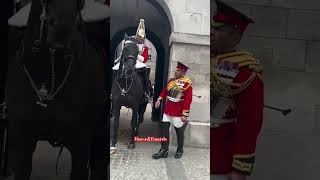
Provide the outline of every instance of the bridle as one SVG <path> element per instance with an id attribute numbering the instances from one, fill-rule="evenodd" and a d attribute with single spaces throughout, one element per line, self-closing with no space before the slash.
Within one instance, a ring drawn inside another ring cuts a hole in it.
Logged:
<path id="1" fill-rule="evenodd" d="M 51 88 L 49 92 L 43 82 L 41 88 L 38 88 L 35 82 L 25 64 L 23 64 L 23 69 L 31 85 L 33 90 L 35 91 L 38 98 L 37 104 L 43 107 L 47 107 L 49 101 L 53 101 L 55 97 L 62 89 L 65 85 L 67 81 L 71 71 L 74 59 L 75 59 L 74 54 L 74 50 L 70 46 L 70 41 L 63 47 L 53 47 L 47 46 L 50 52 L 51 70 Z M 48 17 L 47 12 L 47 8 L 48 0 L 41 0 L 42 12 L 40 15 L 40 29 L 39 38 L 33 41 L 32 50 L 32 54 L 39 55 L 40 51 L 42 50 L 43 46 L 46 46 L 46 41 L 47 31 L 44 30 L 47 25 L 47 19 Z M 55 59 L 57 51 L 62 51 L 65 59 L 70 59 L 69 64 L 66 72 L 64 76 L 62 81 L 56 89 L 55 86 Z M 83 21 L 81 15 L 81 10 L 84 5 L 84 0 L 79 0 L 77 4 L 77 9 L 78 15 L 80 22 L 82 37 L 82 54 L 78 57 L 81 58 L 85 53 L 85 31 Z M 22 40 L 21 45 L 22 50 L 21 51 L 21 56 L 24 57 L 24 40 Z"/>
<path id="2" fill-rule="evenodd" d="M 134 80 L 133 78 L 133 74 L 132 72 L 129 76 L 128 73 L 128 68 L 125 66 L 124 61 L 124 60 L 123 53 L 120 61 L 119 72 L 117 73 L 116 80 L 116 84 L 120 91 L 122 96 L 126 96 L 126 95 L 132 88 Z M 119 80 L 120 78 L 125 79 L 125 87 L 121 87 L 120 83 L 119 85 Z M 133 60 L 135 63 L 136 59 L 133 55 L 129 55 L 127 58 L 129 59 L 127 60 Z M 126 41 L 125 44 L 130 43 L 137 45 L 137 44 L 132 41 L 128 40 L 130 41 Z M 128 84 L 128 80 L 130 80 L 130 84 Z"/>

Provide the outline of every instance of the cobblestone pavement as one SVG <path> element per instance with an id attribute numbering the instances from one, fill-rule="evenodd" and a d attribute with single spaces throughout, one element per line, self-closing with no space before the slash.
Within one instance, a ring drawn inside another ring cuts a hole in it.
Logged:
<path id="1" fill-rule="evenodd" d="M 210 150 L 208 149 L 185 147 L 183 156 L 180 160 L 174 158 L 176 147 L 170 145 L 168 158 L 164 159 L 155 160 L 151 158 L 154 153 L 158 152 L 160 145 L 159 143 L 142 142 L 136 143 L 136 148 L 132 150 L 127 149 L 127 146 L 129 135 L 128 129 L 130 128 L 130 122 L 131 114 L 125 107 L 121 111 L 119 141 L 117 145 L 117 153 L 110 156 L 110 174 L 111 180 L 205 180 L 209 180 Z M 157 136 L 158 131 L 158 124 L 154 122 L 151 122 L 150 112 L 150 108 L 149 106 L 145 115 L 145 122 L 140 126 L 139 137 Z"/>
<path id="2" fill-rule="evenodd" d="M 184 150 L 184 156 L 180 159 L 175 159 L 174 156 L 176 147 L 172 146 L 170 147 L 169 154 L 168 158 L 164 159 L 154 160 L 151 158 L 152 154 L 159 150 L 159 145 L 152 143 L 137 143 L 135 150 L 128 150 L 127 145 L 121 143 L 117 148 L 117 153 L 110 156 L 111 164 L 111 180 L 121 180 L 125 179 L 132 180 L 144 179 L 149 180 L 204 180 L 209 179 L 209 149 L 190 148 L 186 147 Z"/>
<path id="3" fill-rule="evenodd" d="M 127 147 L 128 137 L 130 125 L 131 112 L 124 108 L 123 107 L 121 114 L 119 140 L 117 147 L 117 153 L 110 156 L 110 174 L 111 180 L 183 180 L 209 180 L 209 149 L 202 149 L 185 147 L 183 156 L 180 160 L 174 158 L 176 147 L 170 145 L 169 156 L 165 159 L 154 160 L 150 157 L 159 150 L 161 144 L 155 143 L 136 143 L 136 148 L 133 150 L 128 150 Z M 60 148 L 53 148 L 46 142 L 39 142 L 33 158 L 33 170 L 31 180 L 67 180 L 71 169 L 71 158 L 70 153 L 66 150 L 64 150 L 59 161 L 58 174 L 55 171 L 55 167 L 56 159 Z M 140 128 L 140 137 L 155 136 L 158 132 L 158 124 L 151 121 L 150 106 L 145 115 L 145 121 Z M 5 180 L 12 180 L 12 177 Z"/>

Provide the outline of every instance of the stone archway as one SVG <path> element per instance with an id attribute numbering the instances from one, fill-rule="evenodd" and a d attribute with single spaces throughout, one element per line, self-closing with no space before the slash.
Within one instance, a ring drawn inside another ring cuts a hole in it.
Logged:
<path id="1" fill-rule="evenodd" d="M 159 95 L 162 89 L 166 84 L 169 76 L 171 77 L 175 71 L 176 63 L 179 61 L 191 67 L 187 74 L 193 82 L 193 94 L 202 97 L 194 99 L 191 105 L 191 110 L 189 118 L 190 123 L 185 133 L 187 137 L 185 143 L 187 146 L 202 147 L 209 147 L 209 133 L 210 123 L 209 112 L 210 104 L 209 100 L 210 92 L 210 85 L 209 81 L 210 73 L 210 40 L 209 36 L 210 32 L 210 0 L 200 0 L 196 1 L 192 0 L 177 1 L 163 0 L 118 0 L 111 3 L 112 16 L 111 17 L 111 40 L 113 41 L 116 34 L 127 29 L 132 28 L 130 35 L 134 35 L 140 18 L 145 19 L 145 25 L 147 32 L 146 36 L 149 41 L 152 33 L 158 38 L 160 43 L 163 47 L 164 51 L 163 59 L 158 60 L 164 62 L 160 69 L 164 72 L 158 73 L 158 79 L 162 79 L 162 85 L 157 86 L 156 90 L 155 97 Z M 162 113 L 161 111 L 153 111 L 153 120 L 159 121 Z M 171 142 L 174 143 L 174 138 Z"/>
<path id="2" fill-rule="evenodd" d="M 170 36 L 172 32 L 172 28 L 173 22 L 171 14 L 168 7 L 166 3 L 161 1 L 152 1 L 148 0 L 130 1 L 119 0 L 112 3 L 112 11 L 113 16 L 111 16 L 111 49 L 110 47 L 111 60 L 114 60 L 114 53 L 118 45 L 123 39 L 125 32 L 129 35 L 134 35 L 136 32 L 137 26 L 140 18 L 145 19 L 146 33 L 147 38 L 152 42 L 156 49 L 157 53 L 157 59 L 155 77 L 155 88 L 154 101 L 156 100 L 164 86 L 166 85 L 168 77 L 168 69 L 170 62 L 170 51 L 169 42 Z M 159 121 L 161 117 L 161 110 L 152 109 L 152 121 Z"/>

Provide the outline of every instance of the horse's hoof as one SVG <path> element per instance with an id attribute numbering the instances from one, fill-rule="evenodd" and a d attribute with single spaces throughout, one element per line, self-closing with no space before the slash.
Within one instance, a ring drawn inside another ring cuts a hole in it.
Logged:
<path id="1" fill-rule="evenodd" d="M 135 144 L 130 143 L 128 146 L 128 150 L 129 149 L 131 150 L 135 148 Z"/>
<path id="2" fill-rule="evenodd" d="M 111 154 L 116 154 L 117 152 L 117 151 L 116 147 L 110 147 L 110 154 L 113 155 Z"/>

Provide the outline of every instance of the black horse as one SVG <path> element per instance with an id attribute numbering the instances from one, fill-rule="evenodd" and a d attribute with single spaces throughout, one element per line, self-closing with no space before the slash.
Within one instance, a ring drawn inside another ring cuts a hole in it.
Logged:
<path id="1" fill-rule="evenodd" d="M 105 85 L 106 79 L 104 58 L 107 58 L 106 52 L 88 41 L 85 24 L 82 19 L 80 12 L 84 2 L 79 0 L 60 1 L 56 0 L 33 0 L 27 26 L 17 52 L 8 63 L 5 98 L 7 104 L 9 121 L 9 157 L 14 175 L 14 180 L 28 180 L 31 174 L 33 153 L 39 140 L 58 141 L 64 144 L 71 154 L 72 158 L 72 165 L 71 180 L 88 180 L 89 171 L 88 164 L 90 164 L 91 180 L 107 179 L 108 158 L 107 153 L 108 145 L 107 141 L 108 137 L 107 104 L 105 100 Z"/>
<path id="2" fill-rule="evenodd" d="M 113 127 L 113 131 L 111 152 L 112 154 L 116 150 L 115 146 L 117 142 L 117 135 L 119 124 L 120 110 L 123 105 L 132 109 L 132 116 L 131 123 L 130 138 L 128 146 L 129 149 L 135 149 L 135 144 L 134 137 L 138 135 L 138 129 L 143 120 L 143 115 L 147 106 L 147 102 L 143 101 L 143 82 L 142 77 L 138 74 L 139 69 L 135 68 L 136 61 L 139 51 L 136 39 L 131 37 L 125 36 L 125 43 L 120 60 L 120 64 L 119 69 L 115 74 L 115 76 L 112 87 L 112 111 Z M 146 71 L 143 68 L 142 71 Z"/>

